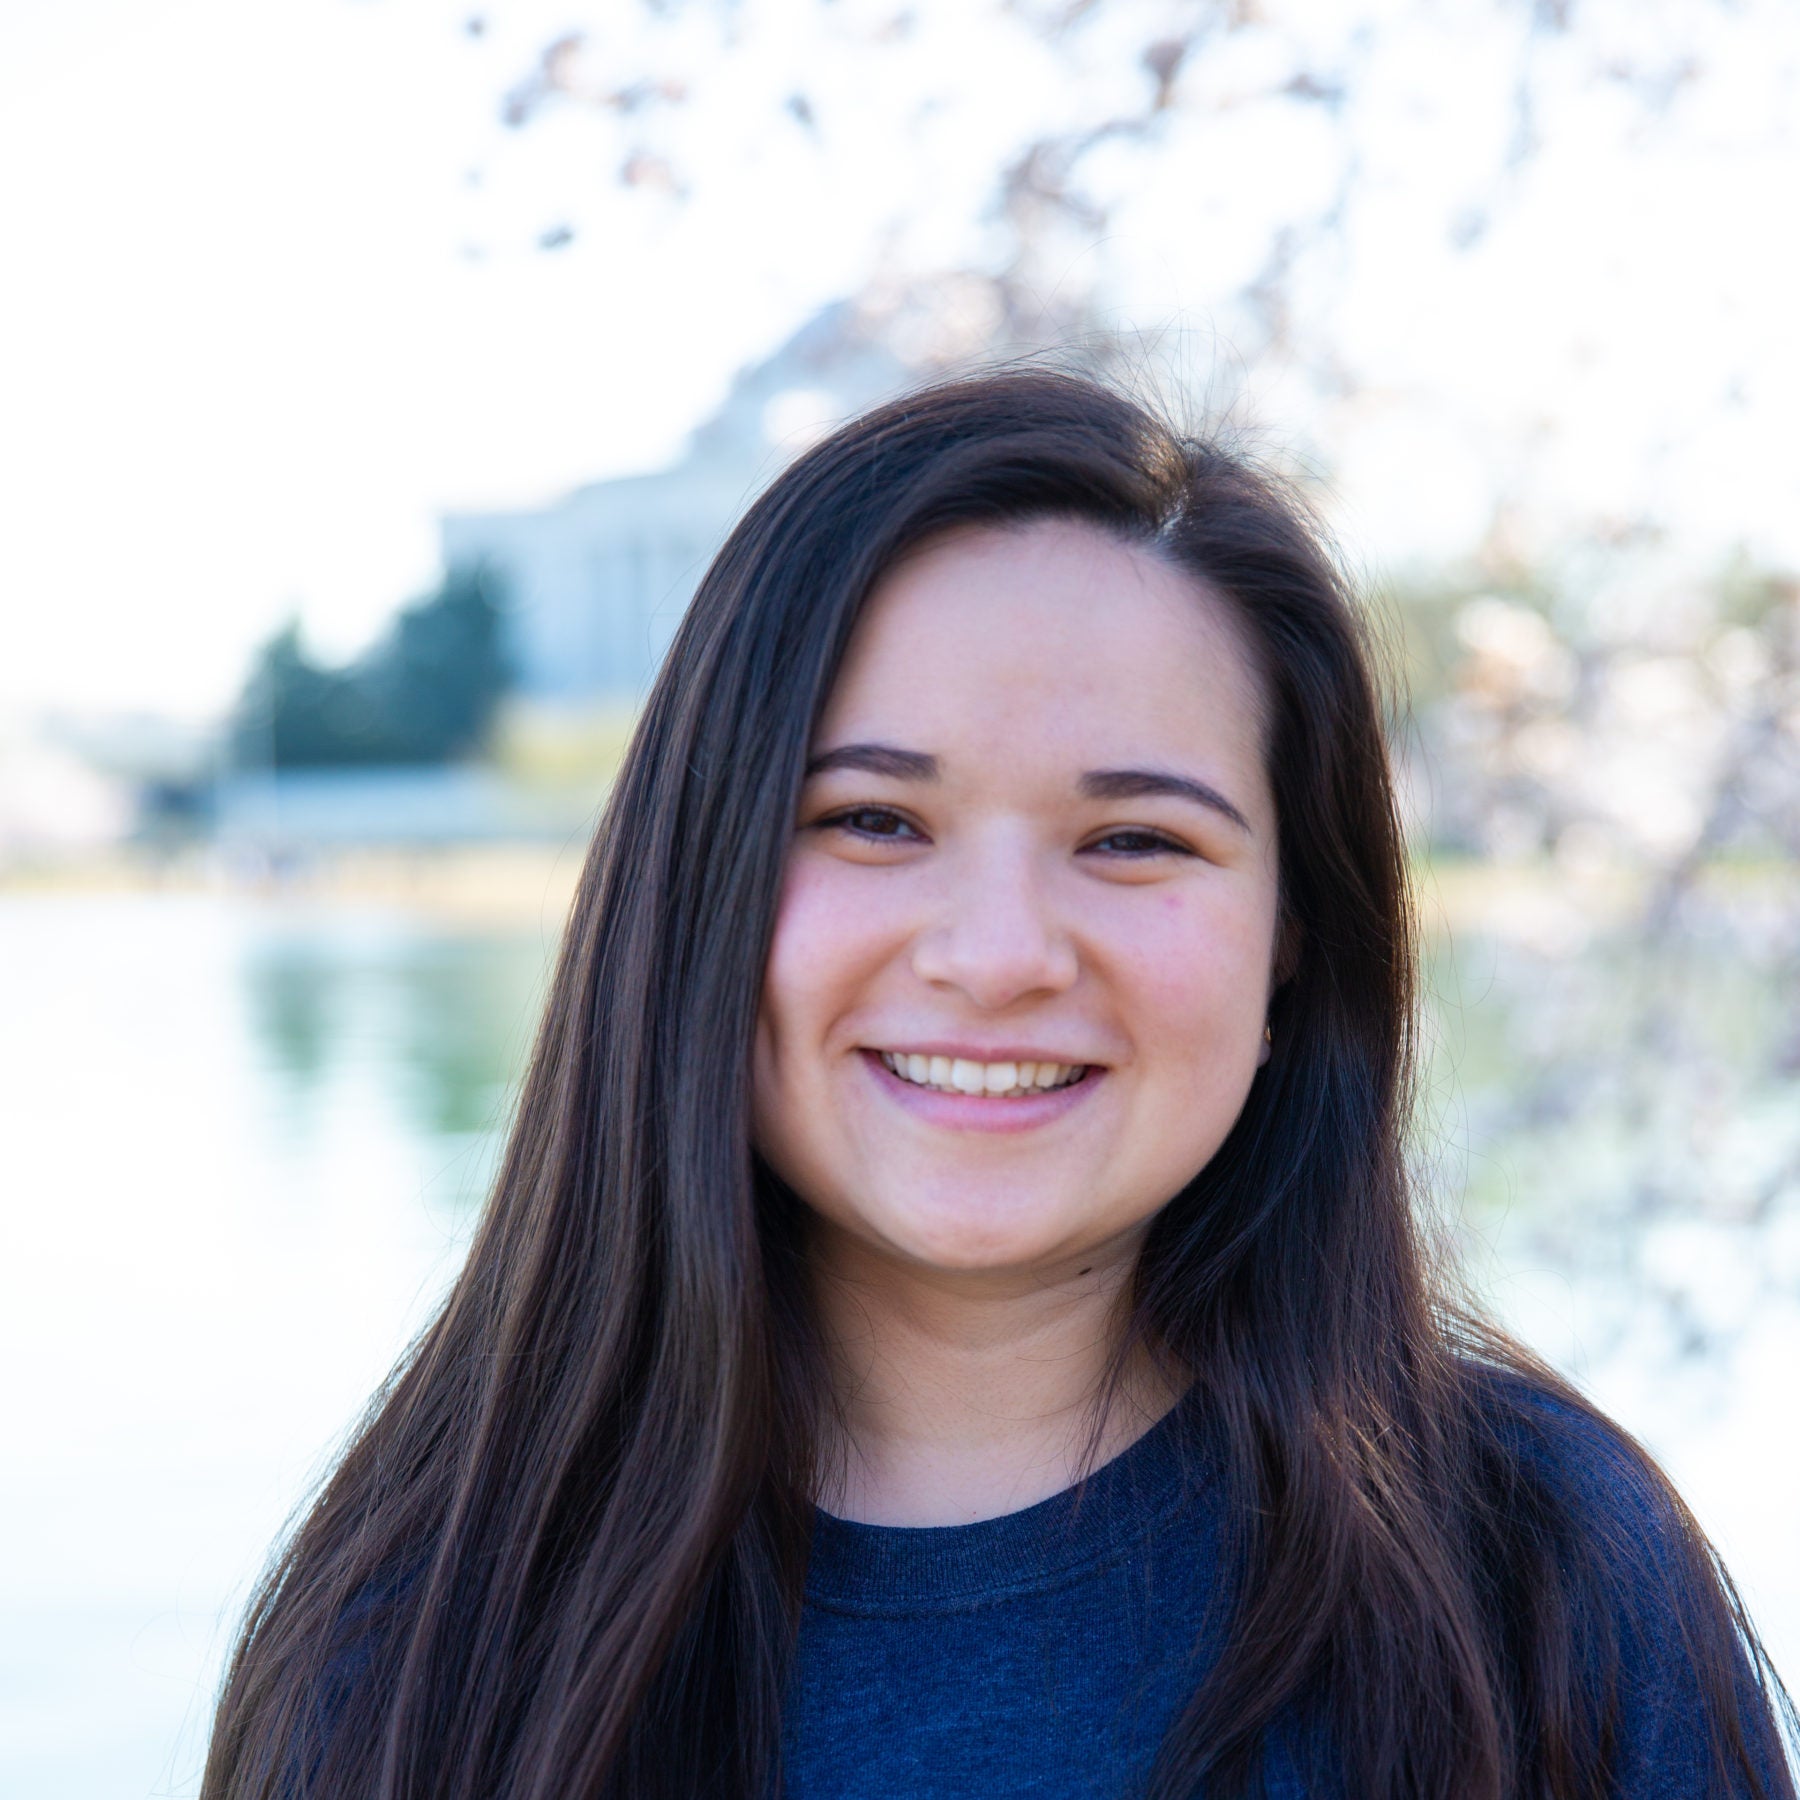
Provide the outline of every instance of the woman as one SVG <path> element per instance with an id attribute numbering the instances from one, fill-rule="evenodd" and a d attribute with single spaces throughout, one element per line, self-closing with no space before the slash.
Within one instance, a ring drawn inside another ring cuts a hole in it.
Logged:
<path id="1" fill-rule="evenodd" d="M 1413 978 L 1403 864 L 1376 697 L 1351 605 L 1295 503 L 1268 481 L 1084 379 L 1034 372 L 948 384 L 849 424 L 776 479 L 708 570 L 653 693 L 588 860 L 507 1156 L 466 1268 L 253 1604 L 222 1701 L 206 1796 L 1125 1796 L 1793 1795 L 1774 1726 L 1781 1691 L 1701 1534 L 1646 1455 L 1503 1335 L 1453 1309 L 1427 1278 L 1401 1158 Z"/>

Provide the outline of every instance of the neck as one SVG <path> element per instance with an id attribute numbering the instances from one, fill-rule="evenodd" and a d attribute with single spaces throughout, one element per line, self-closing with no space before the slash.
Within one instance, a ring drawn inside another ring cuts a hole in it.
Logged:
<path id="1" fill-rule="evenodd" d="M 1144 1354 L 1130 1359 L 1116 1382 L 1108 1379 L 1123 1328 L 1137 1242 L 1093 1254 L 1064 1270 L 946 1272 L 897 1262 L 829 1230 L 815 1243 L 815 1290 L 831 1363 L 834 1407 L 824 1429 L 820 1503 L 840 1517 L 871 1523 L 914 1526 L 960 1524 L 1016 1511 L 1061 1491 L 1129 1446 L 1173 1404 L 1178 1391 Z"/>

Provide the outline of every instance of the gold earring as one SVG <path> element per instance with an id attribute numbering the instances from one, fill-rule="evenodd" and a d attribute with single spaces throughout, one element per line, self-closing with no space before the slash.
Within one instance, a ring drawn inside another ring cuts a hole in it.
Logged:
<path id="1" fill-rule="evenodd" d="M 1269 1025 L 1265 1025 L 1264 1038 L 1266 1044 L 1272 1047 L 1272 1029 Z"/>

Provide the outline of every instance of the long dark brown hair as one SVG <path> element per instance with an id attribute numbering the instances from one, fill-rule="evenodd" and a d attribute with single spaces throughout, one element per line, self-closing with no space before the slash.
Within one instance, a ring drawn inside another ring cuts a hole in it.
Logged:
<path id="1" fill-rule="evenodd" d="M 808 1554 L 821 1362 L 803 1268 L 807 1212 L 753 1153 L 749 1066 L 759 991 L 810 738 L 865 596 L 898 553 L 950 525 L 1077 518 L 1164 556 L 1238 609 L 1268 687 L 1268 757 L 1279 819 L 1284 956 L 1271 1016 L 1275 1047 L 1224 1147 L 1154 1221 L 1136 1275 L 1130 1337 L 1180 1368 L 1223 1445 L 1234 1579 L 1223 1653 L 1164 1742 L 1150 1786 L 1157 1799 L 1255 1794 L 1268 1731 L 1284 1712 L 1310 1718 L 1357 1797 L 1594 1800 L 1608 1792 L 1620 1718 L 1619 1546 L 1589 1520 L 1541 1446 L 1554 1420 L 1594 1421 L 1572 1390 L 1433 1288 L 1402 1154 L 1415 975 L 1406 886 L 1377 689 L 1355 607 L 1303 509 L 1279 483 L 1091 380 L 1037 369 L 942 384 L 856 419 L 784 471 L 755 503 L 708 570 L 655 685 L 588 857 L 502 1169 L 461 1275 L 253 1600 L 224 1690 L 202 1793 L 209 1800 L 315 1793 L 339 1800 L 761 1800 L 779 1780 L 781 1710 Z M 1771 1724 L 1781 1691 L 1700 1532 L 1646 1455 L 1608 1427 L 1617 1480 L 1642 1498 L 1693 1677 L 1709 1706 L 1718 1789 L 1790 1795 Z"/>

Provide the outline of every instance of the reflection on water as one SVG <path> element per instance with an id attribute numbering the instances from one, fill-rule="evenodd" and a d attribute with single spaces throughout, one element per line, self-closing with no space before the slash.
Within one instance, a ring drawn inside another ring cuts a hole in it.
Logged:
<path id="1" fill-rule="evenodd" d="M 200 897 L 0 898 L 0 1183 L 7 1197 L 0 1274 L 0 1365 L 8 1369 L 12 1458 L 0 1500 L 0 1792 L 46 1800 L 116 1800 L 195 1791 L 211 1672 L 262 1552 L 453 1270 L 489 1178 L 553 944 L 549 929 L 450 929 L 399 913 Z M 1800 1563 L 1791 1544 L 1792 1453 L 1778 1472 L 1769 1445 L 1792 1439 L 1791 1371 L 1800 1350 L 1787 1266 L 1796 1234 L 1778 1207 L 1747 1233 L 1742 1200 L 1767 1179 L 1766 1159 L 1800 1148 L 1800 1110 L 1780 1039 L 1794 1014 L 1759 966 L 1713 957 L 1670 1002 L 1641 969 L 1472 938 L 1435 962 L 1432 1095 L 1441 1182 L 1466 1191 L 1485 1281 L 1505 1309 L 1663 1453 L 1732 1561 L 1780 1648 L 1800 1642 Z M 1659 1267 L 1687 1298 L 1711 1255 L 1738 1335 L 1715 1338 L 1704 1405 L 1672 1410 L 1682 1324 L 1656 1294 Z M 1749 1308 L 1729 1285 L 1746 1265 L 1781 1275 L 1788 1307 Z M 1596 1243 L 1629 1246 L 1621 1280 L 1595 1283 Z M 1671 1193 L 1704 1191 L 1711 1204 L 1664 1205 Z"/>
<path id="2" fill-rule="evenodd" d="M 529 1042 L 529 1025 L 547 963 L 541 936 L 431 932 L 398 920 L 324 922 L 316 917 L 268 932 L 249 946 L 241 968 L 250 1029 L 268 1065 L 281 1079 L 280 1091 L 296 1130 L 327 1104 L 335 1081 L 346 1076 L 383 1087 L 399 1115 L 423 1138 L 489 1146 Z M 478 1164 L 457 1198 L 466 1202 L 479 1192 L 486 1166 Z"/>
<path id="3" fill-rule="evenodd" d="M 552 946 L 547 931 L 442 929 L 396 914 L 199 897 L 1 897 L 0 909 L 0 1186 L 7 1199 L 0 1261 L 0 1366 L 8 1371 L 9 1456 L 0 1509 L 0 1794 L 86 1800 L 195 1791 L 206 1695 L 230 1622 L 270 1541 L 454 1268 L 490 1173 Z"/>

